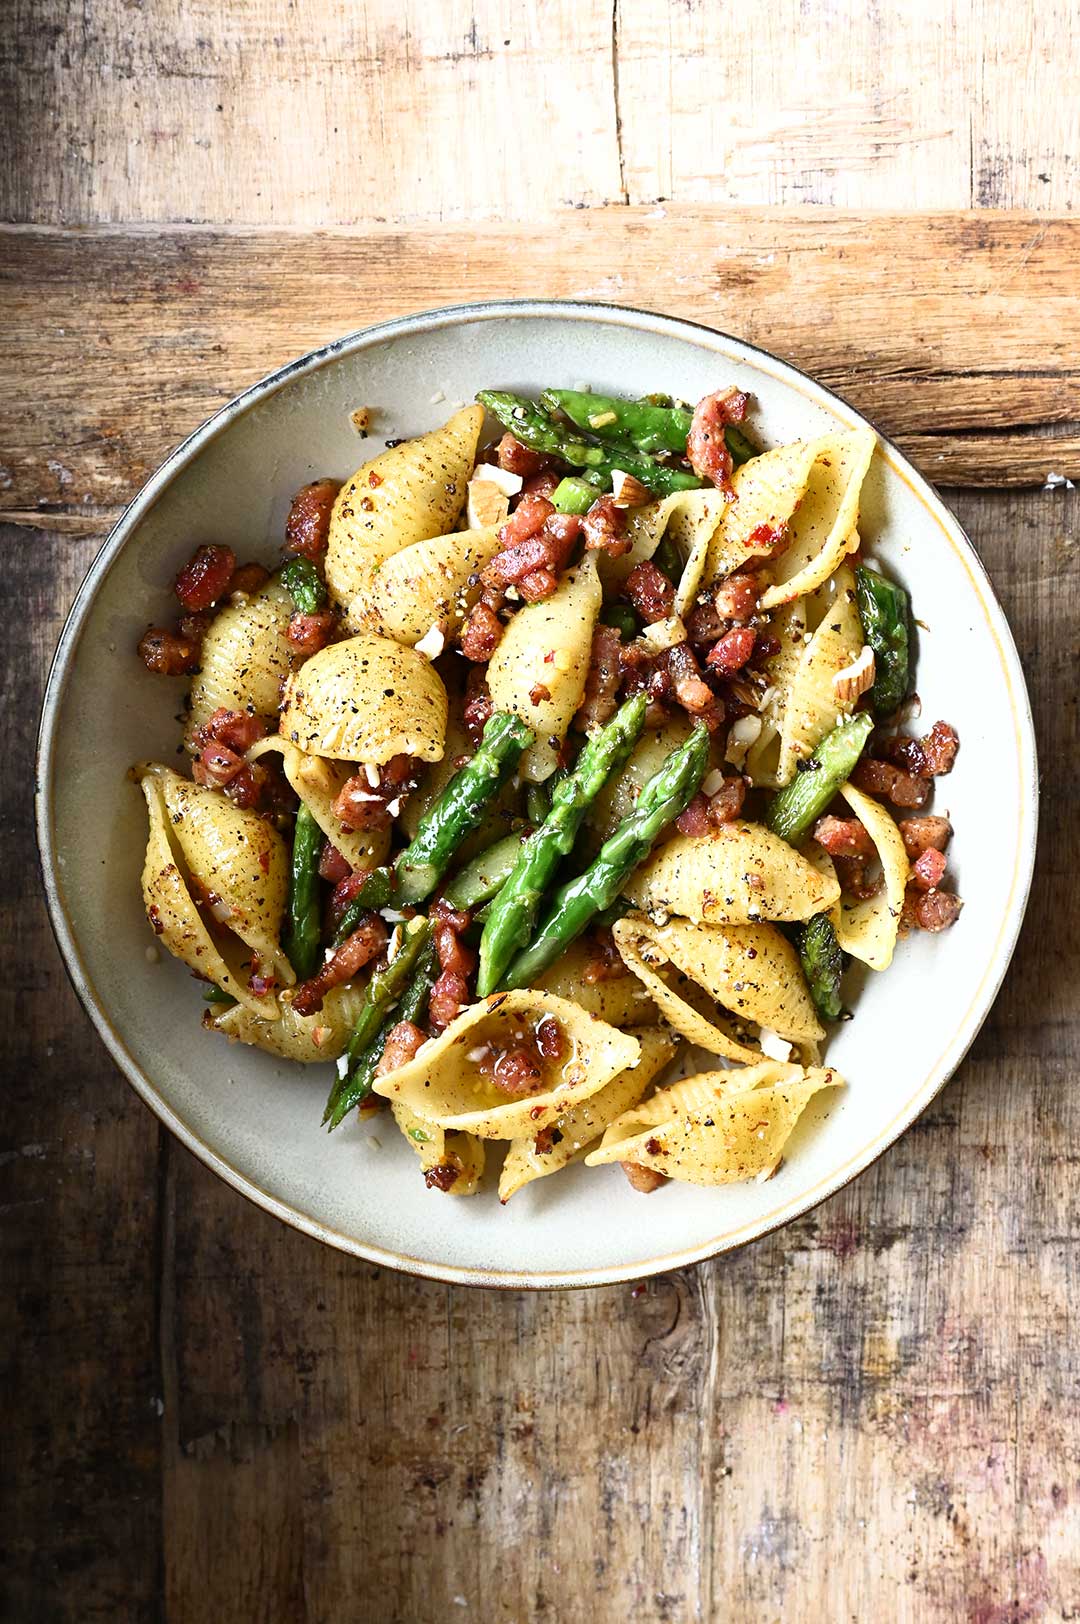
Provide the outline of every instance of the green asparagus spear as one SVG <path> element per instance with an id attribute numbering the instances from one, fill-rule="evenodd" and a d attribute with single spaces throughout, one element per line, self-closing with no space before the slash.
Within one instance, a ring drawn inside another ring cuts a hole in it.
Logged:
<path id="1" fill-rule="evenodd" d="M 522 849 L 524 836 L 520 833 L 511 833 L 494 842 L 457 873 L 444 889 L 443 896 L 452 907 L 463 910 L 474 910 L 495 896 L 513 870 Z"/>
<path id="2" fill-rule="evenodd" d="M 644 785 L 635 808 L 617 827 L 586 871 L 557 890 L 550 908 L 530 947 L 515 959 L 499 984 L 502 991 L 530 986 L 582 932 L 597 914 L 611 907 L 632 870 L 645 859 L 663 828 L 681 814 L 699 787 L 708 766 L 710 744 L 708 731 L 699 724 Z"/>
<path id="3" fill-rule="evenodd" d="M 516 866 L 497 896 L 482 936 L 476 994 L 482 998 L 492 992 L 516 952 L 527 944 L 545 892 L 561 859 L 570 855 L 586 811 L 614 773 L 622 769 L 643 729 L 648 697 L 642 691 L 625 702 L 609 723 L 585 746 L 573 772 L 555 789 L 549 816 L 522 847 Z"/>
<path id="4" fill-rule="evenodd" d="M 700 488 L 704 482 L 694 474 L 666 466 L 631 447 L 587 442 L 569 433 L 530 401 L 506 392 L 481 390 L 476 397 L 520 442 L 540 453 L 557 457 L 572 466 L 603 477 L 605 488 L 609 487 L 614 471 L 618 469 L 636 478 L 655 495 L 664 496 L 676 491 Z"/>
<path id="5" fill-rule="evenodd" d="M 424 1019 L 430 994 L 438 969 L 437 955 L 433 944 L 430 940 L 402 995 L 400 1004 L 385 1017 L 374 1038 L 358 1057 L 349 1074 L 348 1085 L 343 1092 L 330 1127 L 331 1131 L 353 1107 L 361 1103 L 371 1091 L 387 1039 L 394 1026 L 405 1021 L 419 1025 Z"/>
<path id="6" fill-rule="evenodd" d="M 286 922 L 283 947 L 299 981 L 305 981 L 315 974 L 321 955 L 321 927 L 318 870 L 323 841 L 322 831 L 307 806 L 301 802 L 295 821 Z"/>
<path id="7" fill-rule="evenodd" d="M 402 996 L 430 941 L 430 927 L 426 918 L 419 916 L 404 924 L 397 952 L 384 969 L 374 972 L 366 990 L 364 1003 L 358 1016 L 345 1053 L 338 1062 L 338 1074 L 329 1096 L 323 1118 L 332 1130 L 369 1090 L 382 1048 L 381 1044 L 372 1062 L 371 1051 L 383 1027 L 388 1031 L 396 1019 L 407 1017 L 392 1009 Z"/>
<path id="8" fill-rule="evenodd" d="M 653 555 L 651 562 L 673 583 L 677 583 L 682 573 L 683 567 L 682 561 L 672 539 L 666 533 L 661 539 Z"/>
<path id="9" fill-rule="evenodd" d="M 875 655 L 875 680 L 869 695 L 871 709 L 878 718 L 892 715 L 906 696 L 909 681 L 910 601 L 905 589 L 865 566 L 856 569 L 856 596 L 865 639 Z"/>
<path id="10" fill-rule="evenodd" d="M 414 840 L 399 856 L 395 865 L 373 869 L 345 910 L 334 935 L 337 946 L 359 925 L 363 912 L 392 905 L 417 905 L 433 893 L 464 837 L 481 822 L 486 806 L 512 773 L 524 749 L 533 742 L 534 735 L 516 716 L 497 712 L 489 719 L 478 752 L 453 776 L 423 818 Z"/>
<path id="11" fill-rule="evenodd" d="M 524 750 L 534 742 L 534 734 L 516 715 L 496 711 L 487 722 L 480 747 L 470 761 L 455 774 L 422 819 L 413 841 L 396 860 L 399 902 L 416 905 L 432 894 L 465 836 L 481 822 L 488 803 L 512 774 Z"/>
<path id="12" fill-rule="evenodd" d="M 683 407 L 653 405 L 643 401 L 570 390 L 550 389 L 541 393 L 540 404 L 549 412 L 561 412 L 577 427 L 606 441 L 628 443 L 641 452 L 650 453 L 665 452 L 685 455 L 688 435 L 692 420 L 692 411 Z"/>
<path id="13" fill-rule="evenodd" d="M 616 603 L 605 606 L 600 615 L 601 622 L 618 630 L 623 641 L 630 641 L 638 634 L 638 621 L 634 612 L 628 605 Z"/>
<path id="14" fill-rule="evenodd" d="M 307 614 L 314 614 L 324 606 L 327 598 L 326 588 L 313 562 L 306 557 L 296 556 L 284 565 L 280 573 L 281 582 L 292 595 L 297 611 Z"/>
<path id="15" fill-rule="evenodd" d="M 819 745 L 790 783 L 773 795 L 765 810 L 764 821 L 770 829 L 792 844 L 797 843 L 847 779 L 859 758 L 874 723 L 869 713 L 862 712 L 840 721 Z"/>
<path id="16" fill-rule="evenodd" d="M 598 498 L 599 491 L 597 486 L 578 476 L 565 476 L 552 494 L 551 501 L 556 509 L 561 512 L 579 515 L 584 515 Z"/>
<path id="17" fill-rule="evenodd" d="M 834 928 L 827 914 L 819 913 L 798 929 L 796 943 L 803 971 L 813 1003 L 822 1020 L 833 1021 L 840 1019 L 842 1008 L 840 993 L 840 982 L 843 969 L 843 957 Z"/>
<path id="18" fill-rule="evenodd" d="M 760 454 L 758 449 L 739 427 L 733 424 L 727 424 L 724 431 L 726 445 L 732 459 L 733 466 L 736 468 Z"/>
<path id="19" fill-rule="evenodd" d="M 214 984 L 211 984 L 204 988 L 203 995 L 203 1000 L 209 1004 L 223 1006 L 230 1006 L 238 1002 L 233 996 Z"/>
<path id="20" fill-rule="evenodd" d="M 545 820 L 550 810 L 551 798 L 548 784 L 530 783 L 526 790 L 525 808 L 528 821 L 536 828 Z"/>

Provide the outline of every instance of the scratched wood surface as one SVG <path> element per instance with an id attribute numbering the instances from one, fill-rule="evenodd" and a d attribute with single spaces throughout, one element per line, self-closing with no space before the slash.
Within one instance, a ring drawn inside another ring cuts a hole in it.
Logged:
<path id="1" fill-rule="evenodd" d="M 817 0 L 720 9 L 701 0 L 419 5 L 418 0 L 95 3 L 17 0 L 0 41 L 0 114 L 7 124 L 0 192 L 0 537 L 12 614 L 0 691 L 7 728 L 0 806 L 7 855 L 0 915 L 4 1460 L 0 1505 L 0 1616 L 21 1620 L 525 1621 L 876 1621 L 1013 1624 L 1080 1617 L 1077 1064 L 1080 1059 L 1076 665 L 1079 493 L 1043 482 L 1077 470 L 1077 9 L 1066 0 L 885 7 Z M 161 1131 L 106 1058 L 68 988 L 39 897 L 29 802 L 37 703 L 65 611 L 110 521 L 166 449 L 241 385 L 307 347 L 387 314 L 469 296 L 599 295 L 690 315 L 779 351 L 843 390 L 942 484 L 993 576 L 1028 670 L 1044 771 L 1043 838 L 1032 903 L 1012 974 L 963 1069 L 923 1119 L 859 1182 L 795 1225 L 727 1259 L 631 1287 L 540 1297 L 449 1288 L 377 1270 L 319 1247 L 242 1201 Z"/>

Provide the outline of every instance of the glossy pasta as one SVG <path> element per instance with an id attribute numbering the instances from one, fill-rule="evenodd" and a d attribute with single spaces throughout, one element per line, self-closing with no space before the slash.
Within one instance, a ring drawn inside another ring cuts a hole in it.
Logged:
<path id="1" fill-rule="evenodd" d="M 448 707 L 445 687 L 432 664 L 422 655 L 387 638 L 365 633 L 329 646 L 313 656 L 286 684 L 280 722 L 281 735 L 303 752 L 328 759 L 380 765 L 399 753 L 433 762 L 443 755 Z"/>
<path id="2" fill-rule="evenodd" d="M 273 579 L 261 590 L 249 595 L 244 594 L 217 614 L 202 641 L 201 668 L 191 686 L 187 742 L 219 708 L 269 717 L 277 716 L 282 683 L 298 662 L 286 634 L 293 602 L 286 590 Z"/>

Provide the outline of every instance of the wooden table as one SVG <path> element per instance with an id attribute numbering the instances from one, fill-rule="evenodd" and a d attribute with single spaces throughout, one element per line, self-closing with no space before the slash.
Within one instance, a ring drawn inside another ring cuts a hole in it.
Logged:
<path id="1" fill-rule="evenodd" d="M 690 0 L 336 4 L 24 3 L 3 61 L 10 164 L 0 176 L 4 326 L 0 492 L 9 612 L 3 823 L 6 852 L 0 993 L 7 1101 L 3 1170 L 6 1360 L 3 1616 L 20 1619 L 402 1621 L 958 1620 L 994 1624 L 1080 1617 L 1077 1094 L 1077 491 L 1047 475 L 1080 477 L 1078 13 L 1072 0 L 895 8 L 787 0 L 725 9 Z M 798 1223 L 734 1256 L 639 1286 L 544 1296 L 454 1289 L 384 1272 L 322 1248 L 242 1201 L 163 1132 L 107 1060 L 69 990 L 47 928 L 35 866 L 29 796 L 36 715 L 47 663 L 75 588 L 112 520 L 165 450 L 243 384 L 312 344 L 390 313 L 494 293 L 596 296 L 692 316 L 770 347 L 842 389 L 942 485 L 987 565 L 1012 621 L 1031 686 L 1044 773 L 1043 834 L 1034 894 L 1012 974 L 967 1062 L 927 1115 L 862 1180 Z"/>

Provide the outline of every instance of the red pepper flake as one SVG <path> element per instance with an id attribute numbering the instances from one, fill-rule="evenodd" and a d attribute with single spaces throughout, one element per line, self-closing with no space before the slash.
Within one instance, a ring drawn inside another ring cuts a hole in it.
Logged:
<path id="1" fill-rule="evenodd" d="M 547 1108 L 542 1105 L 537 1105 L 532 1108 L 529 1114 L 531 1119 L 536 1120 L 544 1114 Z"/>
<path id="2" fill-rule="evenodd" d="M 368 477 L 368 482 L 370 487 L 375 488 L 381 485 L 383 481 L 381 476 L 374 470 L 370 470 Z"/>

